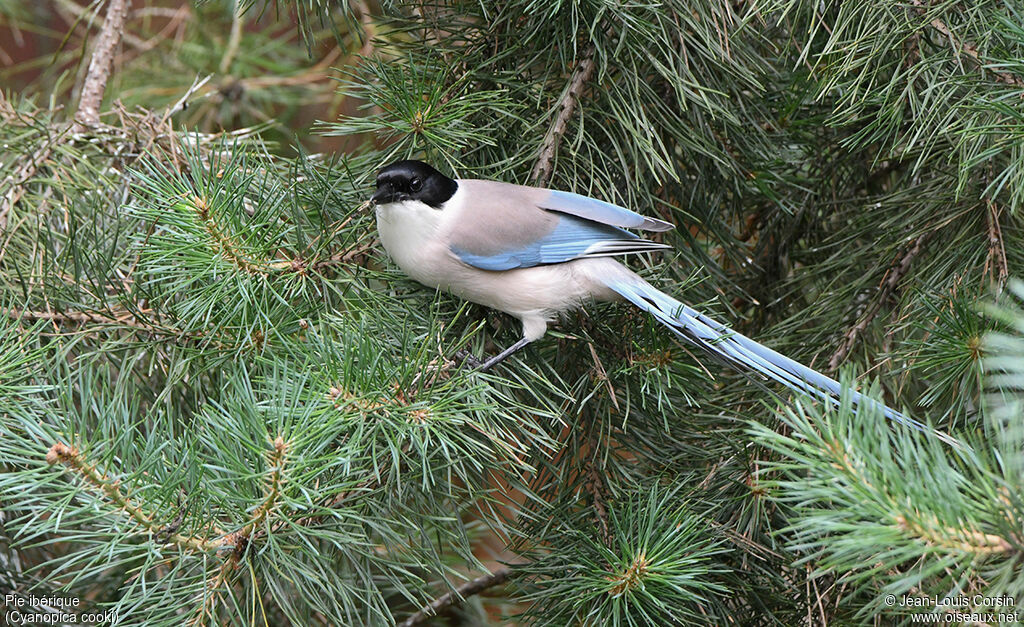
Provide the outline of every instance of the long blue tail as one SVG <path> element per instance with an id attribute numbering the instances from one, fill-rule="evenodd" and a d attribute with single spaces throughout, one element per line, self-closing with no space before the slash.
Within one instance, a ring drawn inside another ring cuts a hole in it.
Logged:
<path id="1" fill-rule="evenodd" d="M 710 353 L 724 358 L 728 361 L 755 371 L 796 391 L 819 396 L 838 405 L 841 389 L 840 383 L 736 332 L 658 290 L 636 275 L 631 274 L 605 281 L 607 286 L 638 307 L 650 313 L 680 337 L 697 345 Z M 934 435 L 943 441 L 959 447 L 959 441 L 944 433 L 933 429 L 855 391 L 850 390 L 851 400 L 858 405 L 876 404 L 887 418 Z"/>

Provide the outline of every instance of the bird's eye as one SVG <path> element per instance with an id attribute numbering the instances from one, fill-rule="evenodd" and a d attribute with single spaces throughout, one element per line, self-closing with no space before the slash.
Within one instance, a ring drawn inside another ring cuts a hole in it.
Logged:
<path id="1" fill-rule="evenodd" d="M 410 191 L 416 192 L 420 190 L 422 186 L 422 181 L 418 178 L 413 178 L 410 182 Z"/>

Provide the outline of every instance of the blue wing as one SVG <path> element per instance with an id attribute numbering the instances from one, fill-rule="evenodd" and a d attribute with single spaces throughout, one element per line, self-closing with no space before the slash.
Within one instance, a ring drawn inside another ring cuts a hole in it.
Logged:
<path id="1" fill-rule="evenodd" d="M 499 252 L 488 254 L 476 254 L 453 243 L 450 248 L 463 262 L 480 269 L 496 271 L 530 267 L 539 265 L 560 263 L 583 257 L 592 257 L 644 252 L 670 248 L 666 245 L 641 239 L 636 235 L 617 227 L 590 221 L 571 215 L 557 215 L 558 221 L 552 231 L 543 237 L 524 244 L 515 245 Z"/>
<path id="2" fill-rule="evenodd" d="M 446 235 L 450 251 L 466 264 L 485 270 L 499 271 L 566 262 L 577 258 L 628 254 L 670 248 L 666 245 L 639 238 L 620 227 L 665 230 L 673 227 L 669 223 L 646 217 L 621 207 L 576 194 L 481 180 L 458 180 L 459 188 L 452 200 L 451 230 Z"/>

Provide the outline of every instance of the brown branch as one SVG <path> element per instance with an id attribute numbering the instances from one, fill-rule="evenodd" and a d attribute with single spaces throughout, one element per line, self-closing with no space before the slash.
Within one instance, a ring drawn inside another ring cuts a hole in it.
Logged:
<path id="1" fill-rule="evenodd" d="M 588 486 L 591 492 L 596 517 L 600 526 L 602 540 L 607 547 L 612 547 L 612 538 L 608 521 L 608 513 L 604 503 L 602 490 L 603 484 L 602 478 L 596 466 L 593 462 L 593 457 L 591 457 Z"/>
<path id="2" fill-rule="evenodd" d="M 77 118 L 80 127 L 95 125 L 99 123 L 99 111 L 106 85 L 112 69 L 114 52 L 122 38 L 131 0 L 110 0 L 105 22 L 97 40 L 83 85 L 78 109 Z"/>
<path id="3" fill-rule="evenodd" d="M 126 311 L 119 316 L 104 312 L 90 312 L 76 311 L 60 312 L 21 310 L 14 308 L 4 308 L 0 307 L 0 311 L 10 319 L 30 321 L 49 320 L 60 322 L 71 322 L 81 324 L 101 324 L 106 323 L 122 325 L 156 333 L 157 328 L 139 321 L 135 315 Z"/>
<path id="4" fill-rule="evenodd" d="M 412 627 L 420 624 L 456 603 L 491 587 L 502 584 L 514 575 L 510 567 L 501 567 L 491 574 L 483 575 L 461 585 L 452 592 L 446 593 L 399 624 L 399 627 Z"/>
<path id="5" fill-rule="evenodd" d="M 997 206 L 994 200 L 986 198 L 986 219 L 988 230 L 988 254 L 984 265 L 983 276 L 987 276 L 991 272 L 997 290 L 1001 290 L 1008 279 L 1009 274 L 1005 246 L 1001 229 L 1000 220 L 1001 209 Z"/>
<path id="6" fill-rule="evenodd" d="M 834 371 L 848 355 L 854 346 L 859 335 L 867 328 L 877 315 L 883 304 L 890 298 L 909 271 L 915 259 L 919 255 L 924 244 L 934 232 L 928 232 L 918 237 L 909 248 L 889 270 L 884 278 L 878 295 L 868 307 L 859 321 L 844 334 L 844 340 L 829 361 L 829 368 Z"/>
<path id="7" fill-rule="evenodd" d="M 555 109 L 557 114 L 542 143 L 536 164 L 531 176 L 538 185 L 543 186 L 549 182 L 553 169 L 553 163 L 560 141 L 566 130 L 569 121 L 574 113 L 586 83 L 591 79 L 596 67 L 594 59 L 596 48 L 590 45 L 574 71 L 570 82 Z"/>
<path id="8" fill-rule="evenodd" d="M 1024 87 L 1024 79 L 1007 72 L 986 67 L 976 46 L 968 42 L 959 41 L 947 24 L 937 17 L 932 19 L 929 23 L 934 29 L 946 37 L 950 42 L 955 54 L 963 53 L 969 56 L 983 69 L 992 72 L 997 80 L 1006 84 L 1019 87 Z M 912 0 L 912 3 L 920 14 L 925 15 L 930 7 L 922 0 Z"/>

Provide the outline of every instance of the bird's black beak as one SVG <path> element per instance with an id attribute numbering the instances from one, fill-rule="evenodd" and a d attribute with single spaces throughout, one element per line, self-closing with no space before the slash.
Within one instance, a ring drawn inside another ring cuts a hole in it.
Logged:
<path id="1" fill-rule="evenodd" d="M 394 200 L 394 194 L 392 189 L 387 185 L 380 185 L 371 198 L 371 203 L 375 205 L 390 202 Z"/>

